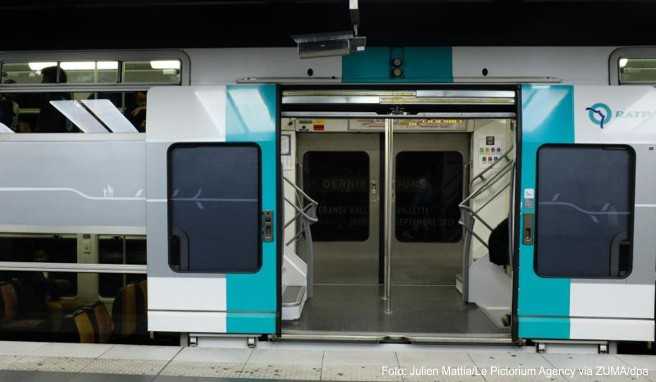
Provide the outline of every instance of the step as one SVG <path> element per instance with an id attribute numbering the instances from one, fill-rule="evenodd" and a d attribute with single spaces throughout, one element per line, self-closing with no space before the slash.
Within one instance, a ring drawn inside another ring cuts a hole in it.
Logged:
<path id="1" fill-rule="evenodd" d="M 456 288 L 461 295 L 463 292 L 463 277 L 462 273 L 458 273 L 456 276 Z"/>
<path id="2" fill-rule="evenodd" d="M 306 300 L 306 286 L 297 286 L 289 285 L 291 286 L 286 286 L 283 292 L 282 305 L 282 320 L 296 320 L 300 318 L 302 313 L 302 310 Z"/>

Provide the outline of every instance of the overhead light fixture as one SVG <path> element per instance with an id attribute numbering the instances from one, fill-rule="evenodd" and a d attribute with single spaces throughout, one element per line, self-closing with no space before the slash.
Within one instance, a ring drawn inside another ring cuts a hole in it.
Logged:
<path id="1" fill-rule="evenodd" d="M 297 43 L 299 56 L 301 59 L 310 58 L 336 56 L 344 56 L 356 52 L 360 52 L 366 50 L 366 36 L 358 36 L 359 22 L 359 15 L 358 0 L 349 0 L 349 12 L 353 31 L 349 31 L 325 33 L 308 34 L 292 36 L 293 40 Z"/>
<path id="2" fill-rule="evenodd" d="M 169 69 L 180 69 L 180 61 L 178 60 L 153 60 L 155 61 L 150 61 L 151 68 L 156 69 L 162 70 Z"/>
<path id="3" fill-rule="evenodd" d="M 620 58 L 619 61 L 619 68 L 623 68 L 627 65 L 628 61 L 628 58 Z"/>
<path id="4" fill-rule="evenodd" d="M 57 66 L 57 62 L 29 62 L 28 65 L 31 71 L 40 71 L 44 69 L 45 68 L 50 67 Z"/>

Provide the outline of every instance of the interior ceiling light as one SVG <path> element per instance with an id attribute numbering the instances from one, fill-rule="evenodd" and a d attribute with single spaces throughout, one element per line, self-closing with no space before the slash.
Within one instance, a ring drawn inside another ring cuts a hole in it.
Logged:
<path id="1" fill-rule="evenodd" d="M 628 63 L 628 59 L 626 58 L 620 58 L 619 61 L 619 66 L 620 68 L 624 68 L 627 64 Z"/>
<path id="2" fill-rule="evenodd" d="M 349 10 L 353 31 L 348 31 L 308 34 L 291 36 L 297 44 L 300 58 L 311 58 L 348 55 L 354 52 L 364 51 L 366 48 L 366 36 L 358 36 L 359 22 L 359 15 L 358 0 L 349 0 Z"/>
<path id="3" fill-rule="evenodd" d="M 156 69 L 164 70 L 165 69 L 180 69 L 180 61 L 176 60 L 156 60 L 154 61 L 150 61 L 151 68 Z"/>
<path id="4" fill-rule="evenodd" d="M 57 62 L 29 62 L 28 65 L 31 71 L 40 71 L 44 69 L 44 68 L 57 66 Z"/>

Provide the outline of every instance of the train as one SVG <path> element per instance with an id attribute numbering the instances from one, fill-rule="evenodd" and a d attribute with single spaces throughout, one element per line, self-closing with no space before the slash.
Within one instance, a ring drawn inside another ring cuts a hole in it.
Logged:
<path id="1" fill-rule="evenodd" d="M 301 59 L 294 48 L 248 48 L 0 52 L 0 212 L 0 294 L 4 308 L 0 337 L 44 341 L 201 344 L 237 340 L 254 347 L 259 341 L 330 341 L 383 343 L 534 344 L 543 350 L 550 344 L 585 345 L 606 351 L 619 343 L 653 343 L 656 335 L 656 234 L 656 183 L 651 169 L 656 161 L 656 96 L 652 71 L 656 47 L 416 47 L 373 47 L 345 56 Z"/>

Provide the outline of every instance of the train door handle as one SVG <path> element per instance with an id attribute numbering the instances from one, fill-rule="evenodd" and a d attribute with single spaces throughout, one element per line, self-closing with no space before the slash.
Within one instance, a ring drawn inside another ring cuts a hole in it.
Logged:
<path id="1" fill-rule="evenodd" d="M 261 221 L 261 231 L 262 241 L 269 242 L 273 241 L 273 211 L 263 211 Z"/>
<path id="2" fill-rule="evenodd" d="M 524 213 L 523 216 L 523 245 L 534 245 L 534 238 L 535 234 L 534 229 L 534 213 Z"/>
<path id="3" fill-rule="evenodd" d="M 371 180 L 370 183 L 370 189 L 371 201 L 373 202 L 377 202 L 379 193 L 378 190 L 378 185 L 376 181 L 375 180 Z"/>

